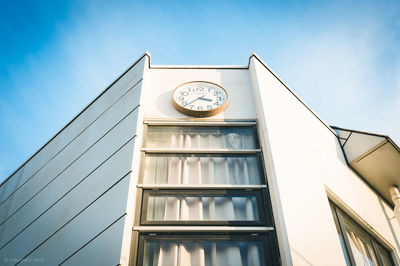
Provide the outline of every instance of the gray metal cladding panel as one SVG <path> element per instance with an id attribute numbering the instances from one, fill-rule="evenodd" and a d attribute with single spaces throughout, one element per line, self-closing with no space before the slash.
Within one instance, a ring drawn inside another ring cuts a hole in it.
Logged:
<path id="1" fill-rule="evenodd" d="M 7 246 L 5 249 L 0 251 L 0 262 L 7 258 L 25 259 L 34 260 L 38 259 L 42 260 L 44 265 L 55 265 L 61 263 L 90 241 L 100 234 L 125 215 L 129 184 L 131 176 L 132 175 L 128 174 L 95 200 L 72 219 L 65 223 L 59 223 L 62 224 L 55 233 L 47 230 L 48 224 L 42 222 L 39 228 L 40 232 L 29 237 L 44 236 L 36 243 L 32 243 L 29 238 L 21 238 L 19 241 Z M 119 239 L 122 235 L 114 235 Z"/>
<path id="2" fill-rule="evenodd" d="M 50 233 L 54 232 L 75 215 L 87 206 L 95 199 L 131 170 L 131 166 L 134 147 L 134 139 L 132 139 L 122 147 L 118 147 L 117 151 L 110 157 L 97 166 L 87 175 L 82 178 L 82 168 L 87 167 L 85 160 L 76 168 L 74 173 L 64 178 L 58 178 L 42 191 L 33 199 L 2 225 L 0 227 L 0 248 L 7 244 L 14 246 L 14 243 L 25 242 L 25 245 L 31 242 L 33 247 L 37 243 L 46 238 Z M 104 151 L 105 154 L 115 151 Z M 98 153 L 103 156 L 103 151 Z M 48 226 L 43 228 L 44 223 Z"/>
<path id="3" fill-rule="evenodd" d="M 133 90 L 121 99 L 119 103 L 111 108 L 89 128 L 77 138 L 52 160 L 19 189 L 0 205 L 0 224 L 11 214 L 20 207 L 52 180 L 60 175 L 83 157 L 87 157 L 86 153 L 91 150 L 100 143 L 105 143 L 102 145 L 107 145 L 107 142 L 116 142 L 113 140 L 110 141 L 108 136 L 116 130 L 121 124 L 129 122 L 134 122 L 129 125 L 129 132 L 136 128 L 136 118 L 132 120 L 132 114 L 137 112 L 136 108 L 139 102 L 140 90 Z M 95 155 L 95 158 L 99 155 Z"/>
<path id="4" fill-rule="evenodd" d="M 0 188 L 0 203 L 8 197 L 19 187 L 30 178 L 50 160 L 67 145 L 89 127 L 105 112 L 114 105 L 129 90 L 142 79 L 145 59 L 144 58 L 131 69 L 106 91 L 83 112 L 78 116 L 65 128 L 61 131 L 48 143 L 5 182 Z M 138 84 L 132 89 L 135 90 L 142 84 Z M 135 104 L 133 101 L 131 105 Z"/>
<path id="5" fill-rule="evenodd" d="M 122 244 L 122 238 L 125 220 L 125 217 L 119 220 L 99 235 L 94 239 L 79 250 L 72 256 L 65 261 L 62 265 L 67 265 L 74 266 L 78 265 L 93 266 L 109 266 L 118 265 L 120 259 Z"/>

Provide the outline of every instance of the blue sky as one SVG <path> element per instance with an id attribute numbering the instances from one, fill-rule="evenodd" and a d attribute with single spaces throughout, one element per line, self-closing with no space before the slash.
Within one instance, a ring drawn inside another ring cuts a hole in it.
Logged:
<path id="1" fill-rule="evenodd" d="M 400 145 L 400 1 L 148 1 L 21 1 L 1 0 L 0 5 L 0 183 L 70 120 L 125 69 L 147 50 L 152 54 L 152 64 L 221 64 L 246 65 L 250 53 L 255 51 L 327 124 L 390 135 L 396 143 Z"/>

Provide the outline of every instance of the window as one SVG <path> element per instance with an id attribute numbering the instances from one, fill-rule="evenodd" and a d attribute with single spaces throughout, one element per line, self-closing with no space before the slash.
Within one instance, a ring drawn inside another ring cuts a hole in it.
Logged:
<path id="1" fill-rule="evenodd" d="M 347 264 L 355 266 L 362 265 L 371 265 L 390 266 L 394 265 L 390 253 L 387 249 L 357 224 L 339 208 L 331 202 L 331 207 L 338 233 Z"/>
<path id="2" fill-rule="evenodd" d="M 247 191 L 235 190 L 144 190 L 143 199 L 141 223 L 146 224 L 171 225 L 178 224 L 201 225 L 263 225 L 273 226 L 271 218 L 266 221 L 265 211 L 270 211 L 268 202 L 265 195 L 263 195 L 261 190 L 251 190 Z M 270 212 L 267 217 L 269 218 L 272 216 Z"/>
<path id="3" fill-rule="evenodd" d="M 254 122 L 238 124 L 227 123 L 198 126 L 202 123 L 182 123 L 178 125 L 162 125 L 149 123 L 146 128 L 146 138 L 144 143 L 139 185 L 141 198 L 136 231 L 138 242 L 137 265 L 276 265 L 280 263 L 270 202 L 256 130 Z"/>
<path id="4" fill-rule="evenodd" d="M 146 147 L 151 148 L 162 149 L 166 148 L 173 149 L 206 149 L 210 150 L 215 149 L 254 149 L 258 147 L 258 144 L 254 130 L 254 127 L 242 127 L 220 126 L 209 126 L 205 127 L 191 126 L 160 126 L 154 125 L 148 128 L 148 137 Z"/>
<path id="5" fill-rule="evenodd" d="M 251 266 L 280 265 L 276 253 L 276 243 L 272 234 L 260 234 L 256 236 L 242 235 L 200 235 L 163 235 L 159 236 L 151 235 L 142 235 L 139 240 L 138 265 L 159 266 L 189 265 L 210 266 Z"/>
<path id="6" fill-rule="evenodd" d="M 259 155 L 255 154 L 242 155 L 222 154 L 150 154 L 146 154 L 144 159 L 145 169 L 143 176 L 143 184 L 179 184 L 186 185 L 191 184 L 196 185 L 205 184 L 216 185 L 214 184 L 229 185 L 243 185 L 250 184 L 254 185 L 265 184 L 265 180 L 260 167 L 261 163 L 261 159 Z"/>

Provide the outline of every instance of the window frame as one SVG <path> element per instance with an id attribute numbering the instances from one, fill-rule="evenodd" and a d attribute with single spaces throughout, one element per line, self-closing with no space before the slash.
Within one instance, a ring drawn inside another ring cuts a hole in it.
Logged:
<path id="1" fill-rule="evenodd" d="M 211 238 L 223 240 L 236 240 L 242 238 L 242 241 L 251 240 L 259 238 L 263 241 L 263 247 L 265 254 L 269 253 L 271 257 L 267 258 L 273 261 L 270 265 L 281 265 L 280 253 L 277 239 L 272 207 L 269 191 L 264 159 L 258 132 L 257 122 L 253 120 L 197 121 L 169 121 L 149 120 L 143 122 L 143 132 L 144 136 L 141 142 L 141 150 L 139 175 L 137 187 L 137 205 L 133 231 L 134 237 L 135 255 L 132 261 L 136 265 L 143 265 L 144 243 L 144 238 L 164 239 L 171 239 L 172 237 L 180 239 L 186 239 L 190 242 L 198 238 L 207 240 Z M 265 215 L 259 215 L 259 219 L 265 219 L 265 224 L 249 224 L 246 220 L 244 226 L 234 225 L 230 222 L 227 224 L 215 224 L 214 220 L 211 225 L 199 224 L 179 224 L 171 225 L 163 223 L 159 225 L 142 223 L 143 198 L 145 190 L 153 190 L 157 191 L 170 190 L 200 190 L 205 191 L 210 191 L 227 190 L 236 193 L 249 193 L 249 191 L 258 191 L 261 195 L 261 201 L 256 197 L 259 211 L 263 211 Z M 188 184 L 156 184 L 144 183 L 145 159 L 146 155 L 156 155 L 158 154 L 184 156 L 190 154 L 194 156 L 208 155 L 213 156 L 255 156 L 257 161 L 257 169 L 260 175 L 261 180 L 260 184 L 237 185 L 233 184 L 200 184 L 195 186 Z M 199 126 L 210 127 L 246 127 L 251 128 L 255 143 L 254 149 L 240 149 L 220 148 L 216 149 L 208 148 L 191 149 L 157 148 L 147 148 L 148 138 L 148 131 L 150 126 L 162 126 L 195 127 Z M 267 260 L 266 255 L 263 256 Z"/>
<path id="2" fill-rule="evenodd" d="M 254 145 L 258 148 L 250 149 L 245 149 L 243 150 L 256 150 L 260 149 L 260 142 L 258 136 L 257 127 L 255 123 L 240 123 L 242 124 L 226 123 L 222 124 L 216 123 L 210 123 L 202 122 L 202 124 L 190 123 L 188 122 L 183 123 L 169 124 L 149 123 L 145 123 L 146 127 L 145 132 L 146 137 L 143 143 L 142 148 L 150 150 L 157 148 L 148 148 L 149 132 L 149 127 L 169 127 L 192 128 L 239 128 L 250 128 L 253 133 L 254 139 Z M 165 147 L 161 150 L 181 150 L 183 149 L 178 149 L 171 147 Z M 226 150 L 239 151 L 243 149 L 230 149 L 219 148 L 218 150 Z M 204 150 L 213 150 L 208 148 L 204 148 Z M 192 149 L 195 150 L 203 150 L 201 149 Z"/>
<path id="3" fill-rule="evenodd" d="M 389 249 L 378 239 L 371 234 L 366 230 L 358 223 L 344 211 L 334 203 L 329 200 L 330 206 L 333 210 L 333 214 L 335 219 L 335 225 L 342 236 L 346 253 L 344 254 L 348 259 L 351 265 L 356 265 L 353 253 L 350 245 L 350 241 L 347 235 L 345 225 L 347 223 L 353 226 L 359 230 L 362 234 L 368 238 L 368 242 L 371 246 L 374 254 L 373 254 L 377 261 L 379 265 L 383 265 L 382 260 L 381 262 L 380 254 L 378 250 L 377 245 L 381 246 L 388 254 L 392 265 L 396 265 L 393 256 L 393 250 L 389 248 Z"/>
<path id="4" fill-rule="evenodd" d="M 177 233 L 171 234 L 151 234 L 143 233 L 139 234 L 138 247 L 137 262 L 136 266 L 141 266 L 144 264 L 145 250 L 145 245 L 146 241 L 150 240 L 154 240 L 162 242 L 163 240 L 172 241 L 193 242 L 191 241 L 205 242 L 209 242 L 213 241 L 217 242 L 221 241 L 238 241 L 242 242 L 249 241 L 258 241 L 262 243 L 262 248 L 264 261 L 264 265 L 276 266 L 281 265 L 277 241 L 273 230 L 273 232 L 260 233 L 254 234 L 232 233 L 228 234 L 224 233 L 213 233 L 208 235 L 203 233 L 189 233 L 181 234 Z"/>
<path id="5" fill-rule="evenodd" d="M 234 189 L 236 190 L 226 189 L 156 189 L 158 190 L 150 189 L 143 189 L 140 222 L 141 225 L 165 226 L 169 225 L 196 226 L 194 225 L 202 226 L 206 225 L 217 226 L 219 225 L 224 226 L 262 226 L 273 227 L 272 210 L 267 193 L 267 189 L 248 189 L 242 190 Z M 165 220 L 167 221 L 159 220 L 147 220 L 147 212 L 148 200 L 151 195 L 160 196 L 214 196 L 223 196 L 232 195 L 245 196 L 250 195 L 256 198 L 258 217 L 259 219 L 255 221 L 221 221 L 199 220 Z"/>
<path id="6" fill-rule="evenodd" d="M 139 180 L 139 184 L 144 186 L 149 185 L 157 185 L 152 183 L 144 183 L 145 173 L 145 166 L 148 155 L 156 157 L 180 156 L 189 158 L 196 157 L 206 156 L 210 156 L 210 158 L 215 157 L 231 157 L 229 158 L 238 157 L 250 157 L 248 158 L 254 157 L 257 161 L 257 169 L 261 179 L 261 184 L 248 184 L 254 186 L 264 186 L 267 184 L 266 175 L 264 170 L 262 166 L 263 164 L 263 160 L 261 152 L 256 151 L 252 152 L 238 153 L 231 152 L 227 153 L 226 152 L 222 153 L 221 152 L 211 153 L 208 151 L 201 151 L 194 153 L 180 153 L 175 150 L 170 152 L 162 151 L 163 152 L 146 151 L 142 152 L 141 161 L 141 166 Z M 189 184 L 163 184 L 165 185 L 178 186 L 182 186 L 182 189 L 186 185 L 191 185 Z M 213 187 L 213 185 L 218 186 L 224 185 L 227 187 L 234 184 L 206 184 Z M 246 186 L 246 184 L 237 184 L 242 186 Z"/>

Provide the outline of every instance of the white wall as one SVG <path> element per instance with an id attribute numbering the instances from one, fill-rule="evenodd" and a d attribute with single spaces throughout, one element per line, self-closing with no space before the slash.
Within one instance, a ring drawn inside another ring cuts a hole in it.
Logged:
<path id="1" fill-rule="evenodd" d="M 194 119 L 175 111 L 171 101 L 173 89 L 188 81 L 207 81 L 219 84 L 229 92 L 230 101 L 225 111 L 211 118 L 204 118 L 198 120 L 257 119 L 260 136 L 267 168 L 267 176 L 273 204 L 277 232 L 284 265 L 346 265 L 328 202 L 328 195 L 351 215 L 366 225 L 373 227 L 375 232 L 392 247 L 399 251 L 400 227 L 392 220 L 393 210 L 347 167 L 337 137 L 281 83 L 255 56 L 250 59 L 250 69 L 183 69 L 149 68 L 149 58 L 146 54 L 139 61 L 0 186 L 0 261 L 14 264 L 20 259 L 38 260 L 46 264 L 64 263 L 71 265 L 128 264 L 135 210 L 136 188 L 142 141 L 142 125 L 144 119 Z"/>
<path id="2" fill-rule="evenodd" d="M 345 265 L 345 262 L 328 201 L 327 189 L 333 192 L 334 197 L 345 203 L 346 211 L 356 213 L 379 234 L 394 248 L 399 249 L 400 229 L 394 220 L 389 220 L 393 213 L 389 206 L 377 195 L 357 176 L 347 166 L 336 136 L 281 83 L 256 57 L 252 57 L 249 69 L 255 95 L 260 134 L 264 136 L 263 146 L 265 156 L 270 163 L 268 176 L 274 205 L 281 205 L 281 210 L 275 214 L 278 230 L 282 232 L 280 246 L 285 264 L 290 265 L 292 259 L 293 265 Z M 284 245 L 286 240 L 288 245 Z"/>
<path id="3" fill-rule="evenodd" d="M 39 262 L 46 265 L 53 265 L 61 263 L 74 264 L 78 261 L 82 265 L 96 265 L 103 260 L 115 265 L 120 263 L 121 251 L 125 229 L 128 196 L 132 177 L 132 163 L 135 144 L 143 71 L 147 56 L 144 56 L 132 67 L 31 158 L 5 182 L 0 187 L 0 262 L 7 264 L 14 264 L 21 260 Z"/>
<path id="4" fill-rule="evenodd" d="M 173 108 L 172 103 L 172 92 L 175 88 L 183 83 L 191 81 L 208 81 L 220 85 L 226 89 L 229 95 L 229 102 L 227 108 L 219 114 L 210 118 L 203 120 L 218 119 L 255 119 L 256 115 L 250 81 L 247 69 L 158 69 L 152 68 L 146 71 L 146 86 L 143 91 L 144 113 L 145 118 L 162 119 L 172 119 L 193 118 L 180 113 Z"/>

